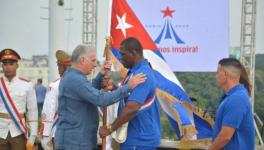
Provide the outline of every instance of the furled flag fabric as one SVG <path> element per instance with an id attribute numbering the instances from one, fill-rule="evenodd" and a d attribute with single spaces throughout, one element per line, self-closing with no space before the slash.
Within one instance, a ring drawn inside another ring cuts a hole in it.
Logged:
<path id="1" fill-rule="evenodd" d="M 180 139 L 186 137 L 189 139 L 199 139 L 210 138 L 213 124 L 211 118 L 207 118 L 203 117 L 203 112 L 192 105 L 190 99 L 184 90 L 180 83 L 167 64 L 162 55 L 153 41 L 145 29 L 142 25 L 140 21 L 134 13 L 125 0 L 113 0 L 112 7 L 111 22 L 111 26 L 112 46 L 111 50 L 108 54 L 113 62 L 115 67 L 121 69 L 124 77 L 126 71 L 120 61 L 120 55 L 118 49 L 120 44 L 123 39 L 130 37 L 134 37 L 138 38 L 142 45 L 144 50 L 144 57 L 150 62 L 153 69 L 156 81 L 157 88 L 157 92 L 156 92 L 158 100 L 162 109 L 165 113 L 169 120 L 177 135 Z M 174 62 L 177 63 L 177 60 Z"/>

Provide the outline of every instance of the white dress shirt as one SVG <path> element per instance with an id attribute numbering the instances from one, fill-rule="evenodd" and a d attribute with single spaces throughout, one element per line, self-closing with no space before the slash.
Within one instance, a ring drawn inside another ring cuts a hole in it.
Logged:
<path id="1" fill-rule="evenodd" d="M 20 115 L 21 114 L 25 114 L 26 118 L 26 124 L 27 126 L 30 130 L 29 131 L 31 135 L 37 135 L 38 126 L 37 125 L 38 116 L 37 103 L 36 98 L 35 91 L 31 82 L 24 79 L 16 76 L 10 81 L 4 76 L 3 78 L 7 89 L 11 98 L 12 98 L 14 104 Z M 19 135 L 23 134 L 17 127 L 15 124 L 12 119 L 8 119 L 0 118 L 0 137 L 4 139 L 6 139 L 9 131 L 11 135 L 11 137 L 15 137 Z M 8 114 L 8 113 L 3 103 L 2 99 L 0 99 L 0 113 L 3 113 Z M 23 120 L 25 124 L 25 117 L 23 117 Z"/>
<path id="2" fill-rule="evenodd" d="M 45 97 L 42 113 L 42 120 L 43 132 L 43 136 L 50 136 L 54 137 L 56 128 L 56 125 L 53 129 L 52 127 L 54 122 L 54 118 L 57 112 L 58 106 L 58 91 L 60 80 L 60 78 L 49 84 L 48 90 Z"/>

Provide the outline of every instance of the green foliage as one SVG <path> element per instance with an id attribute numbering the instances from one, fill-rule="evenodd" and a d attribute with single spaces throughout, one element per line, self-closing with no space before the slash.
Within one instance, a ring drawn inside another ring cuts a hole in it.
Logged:
<path id="1" fill-rule="evenodd" d="M 257 54 L 256 57 L 256 62 L 255 60 L 256 64 L 255 66 L 256 70 L 260 70 L 264 71 L 264 60 L 263 62 L 264 58 L 264 54 Z"/>
<path id="2" fill-rule="evenodd" d="M 257 56 L 256 54 L 255 76 L 255 102 L 254 107 L 255 111 L 259 116 L 262 121 L 264 121 L 264 110 L 263 112 L 264 106 L 264 60 L 264 54 L 258 54 Z"/>

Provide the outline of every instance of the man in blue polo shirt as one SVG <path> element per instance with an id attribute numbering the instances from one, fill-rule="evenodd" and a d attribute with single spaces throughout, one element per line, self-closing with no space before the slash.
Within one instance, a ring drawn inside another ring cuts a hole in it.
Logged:
<path id="1" fill-rule="evenodd" d="M 218 85 L 223 89 L 225 93 L 219 105 L 217 110 L 216 115 L 215 125 L 213 133 L 213 143 L 209 149 L 210 150 L 222 149 L 229 150 L 254 150 L 255 138 L 252 109 L 249 96 L 250 92 L 250 86 L 248 77 L 244 67 L 242 65 L 238 60 L 231 58 L 226 58 L 219 61 L 219 64 L 217 69 L 216 78 Z"/>
<path id="2" fill-rule="evenodd" d="M 37 81 L 37 83 L 35 87 L 36 96 L 37 98 L 38 111 L 39 117 L 42 111 L 43 106 L 46 93 L 46 88 L 44 85 L 43 87 L 42 80 L 40 77 Z"/>
<path id="3" fill-rule="evenodd" d="M 118 118 L 111 124 L 100 128 L 100 135 L 103 137 L 108 135 L 125 123 L 128 122 L 127 138 L 125 142 L 120 145 L 120 150 L 150 150 L 154 149 L 159 146 L 160 142 L 160 118 L 158 101 L 155 100 L 155 92 L 156 88 L 153 73 L 148 61 L 143 57 L 143 49 L 139 41 L 135 38 L 126 38 L 121 44 L 120 49 L 121 59 L 124 66 L 129 69 L 129 70 L 123 84 L 132 76 L 138 73 L 144 73 L 148 79 L 144 83 L 135 88 L 130 94 L 130 95 L 123 100 L 120 101 Z"/>

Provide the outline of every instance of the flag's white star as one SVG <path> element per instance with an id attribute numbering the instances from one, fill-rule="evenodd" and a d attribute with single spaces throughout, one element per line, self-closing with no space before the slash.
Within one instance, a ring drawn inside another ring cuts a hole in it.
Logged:
<path id="1" fill-rule="evenodd" d="M 118 26 L 117 24 L 116 29 L 120 29 L 125 37 L 126 37 L 126 29 L 133 27 L 133 26 L 127 23 L 126 20 L 126 14 L 125 12 L 121 18 L 117 15 L 117 17 L 116 15 L 118 22 Z"/>

